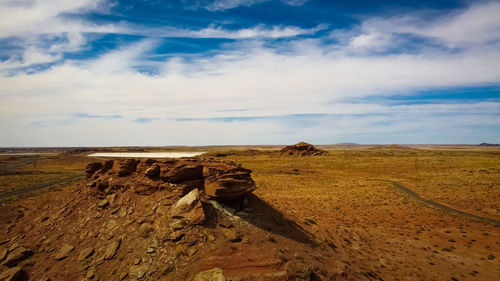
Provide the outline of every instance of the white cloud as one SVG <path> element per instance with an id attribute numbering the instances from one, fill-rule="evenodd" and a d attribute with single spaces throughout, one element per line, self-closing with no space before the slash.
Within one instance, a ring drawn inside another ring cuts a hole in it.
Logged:
<path id="1" fill-rule="evenodd" d="M 55 0 L 32 0 L 23 2 L 9 1 L 0 2 L 0 38 L 15 38 L 19 53 L 11 54 L 8 60 L 0 62 L 0 72 L 9 72 L 41 63 L 50 63 L 59 61 L 65 53 L 82 51 L 88 43 L 88 33 L 111 34 L 128 34 L 141 35 L 153 38 L 161 37 L 212 38 L 244 39 L 253 38 L 279 38 L 313 34 L 320 30 L 325 29 L 326 25 L 320 25 L 315 28 L 307 29 L 290 26 L 278 26 L 268 27 L 261 25 L 235 30 L 226 29 L 222 27 L 213 25 L 198 30 L 169 27 L 156 28 L 125 23 L 96 24 L 83 20 L 67 16 L 68 13 L 75 14 L 81 14 L 91 11 L 103 13 L 112 5 L 108 0 L 77 0 L 73 1 Z"/>
<path id="2" fill-rule="evenodd" d="M 470 6 L 461 10 L 448 14 L 442 14 L 437 17 L 431 18 L 420 13 L 402 15 L 387 19 L 383 19 L 377 18 L 368 20 L 363 23 L 363 29 L 388 34 L 409 34 L 436 39 L 450 47 L 462 47 L 472 45 L 479 45 L 494 42 L 500 40 L 500 6 L 500 2 L 485 2 Z"/>
<path id="3" fill-rule="evenodd" d="M 104 0 L 74 0 L 70 1 L 60 0 L 34 0 L 30 1 L 2 1 L 0 4 L 0 37 L 19 36 L 24 36 L 32 34 L 55 33 L 69 32 L 73 31 L 92 30 L 93 26 L 80 21 L 67 19 L 63 16 L 67 13 L 81 13 L 99 8 L 102 10 L 104 4 Z M 98 31 L 101 28 L 94 26 Z"/>
<path id="4" fill-rule="evenodd" d="M 218 27 L 210 26 L 204 29 L 198 30 L 180 30 L 165 34 L 165 37 L 175 37 L 177 36 L 182 37 L 205 38 L 222 38 L 235 39 L 258 38 L 274 38 L 293 37 L 301 35 L 308 35 L 313 34 L 327 27 L 326 25 L 320 25 L 315 28 L 307 29 L 291 26 L 275 26 L 271 28 L 268 28 L 263 25 L 258 25 L 251 28 L 246 28 L 234 30 L 229 30 Z"/>
<path id="5" fill-rule="evenodd" d="M 229 51 L 219 55 L 187 63 L 178 60 L 162 64 L 160 73 L 153 76 L 138 73 L 134 67 L 148 62 L 141 59 L 143 53 L 155 43 L 147 40 L 130 47 L 107 54 L 91 62 L 84 63 L 68 62 L 40 73 L 20 75 L 0 78 L 0 90 L 2 101 L 0 113 L 4 117 L 18 115 L 42 115 L 47 112 L 66 114 L 81 112 L 101 115 L 120 114 L 137 117 L 150 117 L 169 118 L 186 117 L 197 118 L 230 116 L 228 112 L 220 112 L 221 109 L 247 108 L 241 114 L 247 116 L 260 116 L 308 113 L 348 113 L 339 102 L 346 99 L 361 98 L 371 95 L 391 95 L 397 93 L 406 93 L 423 88 L 482 85 L 500 82 L 500 53 L 483 51 L 449 54 L 396 55 L 379 57 L 348 57 L 338 53 L 319 53 L 314 49 L 306 49 L 292 55 L 279 54 L 272 50 L 256 46 L 246 50 Z M 358 108 L 358 112 L 369 111 L 365 108 Z"/>
<path id="6" fill-rule="evenodd" d="M 208 2 L 210 3 L 204 5 L 205 8 L 210 11 L 218 11 L 232 9 L 237 7 L 242 6 L 248 7 L 256 4 L 271 1 L 269 0 L 214 0 Z M 293 6 L 301 6 L 309 0 L 279 0 L 283 3 Z"/>
<path id="7" fill-rule="evenodd" d="M 368 49 L 373 50 L 382 49 L 391 43 L 391 36 L 383 33 L 377 32 L 372 32 L 374 33 L 362 34 L 358 35 L 350 39 L 350 46 L 357 50 L 362 49 Z"/>
<path id="8" fill-rule="evenodd" d="M 292 26 L 273 26 L 269 27 L 261 24 L 249 28 L 233 29 L 229 29 L 218 26 L 212 24 L 205 28 L 199 29 L 185 29 L 173 27 L 152 28 L 129 25 L 121 31 L 116 31 L 121 33 L 136 34 L 143 35 L 154 38 L 162 37 L 173 38 L 214 38 L 237 39 L 243 39 L 280 38 L 293 37 L 303 35 L 312 35 L 319 31 L 327 28 L 328 26 L 324 24 L 319 25 L 313 28 L 308 29 Z"/>
<path id="9" fill-rule="evenodd" d="M 61 59 L 63 54 L 67 52 L 73 52 L 81 50 L 87 42 L 84 34 L 90 32 L 104 33 L 119 32 L 119 28 L 111 24 L 105 25 L 99 25 L 65 16 L 69 13 L 80 14 L 94 10 L 105 12 L 108 5 L 105 0 L 76 0 L 72 1 L 58 0 L 30 0 L 26 1 L 0 1 L 0 38 L 6 38 L 15 39 L 18 47 L 22 52 L 11 56 L 8 60 L 0 63 L 0 71 L 9 71 L 21 67 L 26 67 L 34 64 L 55 62 Z"/>

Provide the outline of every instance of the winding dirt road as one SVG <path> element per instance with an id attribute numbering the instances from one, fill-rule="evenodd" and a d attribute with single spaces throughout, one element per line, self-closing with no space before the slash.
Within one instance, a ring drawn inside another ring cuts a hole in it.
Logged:
<path id="1" fill-rule="evenodd" d="M 37 190 L 50 187 L 53 186 L 67 183 L 76 180 L 82 179 L 85 176 L 82 174 L 73 174 L 73 175 L 66 177 L 34 185 L 29 186 L 11 191 L 2 193 L 0 193 L 0 201 L 13 196 L 21 195 Z"/>
<path id="2" fill-rule="evenodd" d="M 459 216 L 467 218 L 476 221 L 492 224 L 496 226 L 500 226 L 500 220 L 484 217 L 466 212 L 461 210 L 452 208 L 434 201 L 426 199 L 421 196 L 408 188 L 397 182 L 393 182 L 394 186 L 408 195 L 427 205 L 440 209 L 447 212 L 450 212 Z"/>

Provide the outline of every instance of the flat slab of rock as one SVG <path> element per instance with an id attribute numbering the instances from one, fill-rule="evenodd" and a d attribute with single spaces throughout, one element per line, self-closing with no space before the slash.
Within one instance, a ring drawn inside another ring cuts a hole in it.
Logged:
<path id="1" fill-rule="evenodd" d="M 62 260 L 69 256 L 70 253 L 74 250 L 74 246 L 73 246 L 69 244 L 66 244 L 61 247 L 61 248 L 56 254 L 54 257 L 56 260 Z"/>
<path id="2" fill-rule="evenodd" d="M 180 182 L 193 180 L 203 178 L 203 166 L 197 163 L 181 163 L 176 164 L 173 168 L 167 170 L 162 176 L 166 181 L 171 182 L 178 183 Z"/>
<path id="3" fill-rule="evenodd" d="M 198 273 L 194 278 L 194 281 L 226 281 L 226 279 L 223 273 L 222 269 L 218 268 L 214 268 L 214 269 L 209 270 Z"/>
<path id="4" fill-rule="evenodd" d="M 143 223 L 145 224 L 141 224 L 141 225 L 138 229 L 138 233 L 140 236 L 145 238 L 149 236 L 150 233 L 154 231 L 154 230 L 153 226 L 147 223 Z"/>
<path id="5" fill-rule="evenodd" d="M 92 248 L 87 248 L 83 250 L 82 250 L 79 255 L 78 258 L 79 261 L 83 261 L 85 260 L 94 254 L 94 249 Z"/>
<path id="6" fill-rule="evenodd" d="M 176 202 L 172 207 L 170 213 L 173 218 L 182 219 L 186 220 L 186 224 L 190 224 L 194 225 L 203 223 L 205 220 L 205 216 L 201 202 L 199 198 L 199 192 L 197 189 L 193 189 L 193 190 L 183 197 Z"/>
<path id="7" fill-rule="evenodd" d="M 0 248 L 0 262 L 4 260 L 7 256 L 8 252 L 8 249 L 4 248 Z"/>
<path id="8" fill-rule="evenodd" d="M 149 266 L 145 265 L 132 265 L 129 269 L 129 275 L 138 279 L 142 279 L 147 273 L 150 269 Z"/>
<path id="9" fill-rule="evenodd" d="M 3 264 L 7 265 L 9 267 L 15 266 L 18 263 L 30 257 L 33 253 L 33 251 L 22 246 L 19 246 L 14 249 L 8 253 L 7 257 L 4 261 Z"/>
<path id="10" fill-rule="evenodd" d="M 106 250 L 104 255 L 104 259 L 111 259 L 115 257 L 115 255 L 116 255 L 121 243 L 121 238 L 114 240 L 107 245 Z"/>
<path id="11" fill-rule="evenodd" d="M 256 187 L 254 182 L 250 175 L 251 170 L 245 169 L 237 165 L 222 165 L 219 163 L 215 163 L 211 164 L 207 164 L 204 168 L 205 184 L 204 183 L 205 193 L 209 196 L 219 200 L 231 200 L 239 198 L 254 191 Z"/>
<path id="12" fill-rule="evenodd" d="M 23 269 L 19 266 L 18 266 L 7 269 L 1 273 L 0 274 L 0 281 L 16 281 L 27 280 L 26 275 L 26 274 Z"/>

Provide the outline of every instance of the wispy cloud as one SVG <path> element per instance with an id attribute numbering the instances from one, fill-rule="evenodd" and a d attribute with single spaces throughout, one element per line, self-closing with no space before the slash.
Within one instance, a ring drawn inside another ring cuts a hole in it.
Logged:
<path id="1" fill-rule="evenodd" d="M 200 3 L 198 5 L 203 7 L 210 11 L 221 11 L 235 8 L 241 6 L 248 7 L 256 4 L 271 1 L 269 0 L 211 0 L 209 1 L 203 1 Z M 281 2 L 288 5 L 297 6 L 301 6 L 309 0 L 278 0 Z"/>
<path id="2" fill-rule="evenodd" d="M 374 18 L 364 21 L 362 25 L 363 34 L 359 38 L 371 39 L 372 43 L 377 41 L 382 37 L 386 37 L 397 35 L 411 35 L 436 40 L 444 44 L 449 47 L 464 47 L 482 45 L 492 43 L 497 43 L 500 39 L 500 17 L 497 16 L 500 12 L 500 3 L 496 1 L 494 2 L 484 2 L 451 12 L 447 14 L 438 16 L 432 15 L 427 15 L 422 12 L 418 12 L 386 18 Z M 384 40 L 387 44 L 392 41 Z"/>
<path id="3" fill-rule="evenodd" d="M 195 38 L 221 38 L 232 39 L 263 38 L 278 38 L 293 37 L 301 35 L 310 35 L 315 33 L 328 27 L 326 24 L 321 24 L 314 28 L 306 29 L 293 26 L 276 26 L 268 27 L 263 25 L 259 25 L 248 28 L 234 29 L 226 29 L 222 27 L 213 25 L 199 30 L 171 28 L 164 28 L 160 30 L 148 29 L 142 31 L 131 29 L 130 33 L 136 32 L 139 34 L 151 35 L 155 37 L 167 37 L 174 38 L 172 37 Z"/>
<path id="4" fill-rule="evenodd" d="M 78 118 L 91 119 L 118 119 L 122 118 L 122 115 L 114 114 L 116 115 L 100 115 L 84 113 L 77 113 L 74 115 Z"/>
<path id="5" fill-rule="evenodd" d="M 16 40 L 19 52 L 12 54 L 8 60 L 0 63 L 0 71 L 6 71 L 41 63 L 52 63 L 60 60 L 64 53 L 81 50 L 87 43 L 87 37 L 83 34 L 91 32 L 103 33 L 118 32 L 119 28 L 112 24 L 99 25 L 73 16 L 93 11 L 105 12 L 109 7 L 109 3 L 104 0 L 78 0 L 74 1 L 54 0 L 41 1 L 37 0 L 29 0 L 27 1 L 1 1 L 0 6 L 0 40 Z"/>

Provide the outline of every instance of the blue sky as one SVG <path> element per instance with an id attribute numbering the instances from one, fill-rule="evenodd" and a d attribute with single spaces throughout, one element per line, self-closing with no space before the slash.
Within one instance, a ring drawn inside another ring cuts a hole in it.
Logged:
<path id="1" fill-rule="evenodd" d="M 353 142 L 366 144 L 415 143 L 500 143 L 500 1 L 350 1 L 282 0 L 117 1 L 95 0 L 0 0 L 0 146 L 56 146 L 284 144 L 306 141 L 318 144 Z"/>

